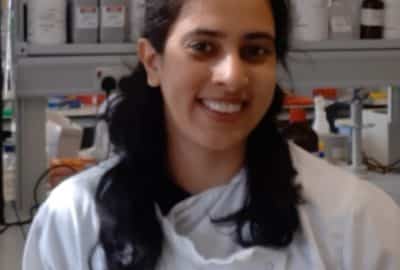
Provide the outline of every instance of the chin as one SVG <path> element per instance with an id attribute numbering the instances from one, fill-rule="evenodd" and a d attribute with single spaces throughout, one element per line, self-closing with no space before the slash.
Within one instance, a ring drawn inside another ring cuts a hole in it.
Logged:
<path id="1" fill-rule="evenodd" d="M 225 151 L 233 151 L 236 149 L 240 149 L 244 146 L 245 140 L 232 139 L 224 137 L 224 138 L 218 137 L 220 138 L 203 138 L 198 141 L 199 144 L 203 147 L 212 151 L 220 152 Z"/>

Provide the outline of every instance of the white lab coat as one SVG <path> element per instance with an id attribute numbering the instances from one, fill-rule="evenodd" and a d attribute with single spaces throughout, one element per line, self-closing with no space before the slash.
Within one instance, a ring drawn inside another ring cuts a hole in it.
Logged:
<path id="1" fill-rule="evenodd" d="M 296 234 L 292 243 L 286 248 L 280 250 L 262 247 L 243 248 L 234 243 L 232 236 L 233 228 L 214 225 L 210 222 L 210 217 L 218 217 L 240 208 L 244 195 L 245 169 L 241 170 L 228 185 L 217 187 L 191 197 L 177 204 L 166 217 L 159 215 L 166 237 L 162 256 L 156 268 L 163 270 L 186 270 L 193 269 L 216 270 L 339 270 L 400 270 L 400 211 L 397 205 L 382 191 L 368 183 L 346 172 L 312 156 L 297 147 L 291 145 L 292 156 L 298 172 L 297 181 L 302 184 L 305 198 L 307 202 L 299 207 L 301 222 L 301 233 Z M 68 180 L 55 189 L 40 210 L 31 228 L 26 244 L 23 261 L 23 270 L 87 270 L 90 250 L 96 244 L 99 227 L 93 196 L 100 178 L 104 171 L 116 162 L 110 160 Z M 95 270 L 105 270 L 104 255 L 101 248 L 97 248 L 93 261 Z"/>

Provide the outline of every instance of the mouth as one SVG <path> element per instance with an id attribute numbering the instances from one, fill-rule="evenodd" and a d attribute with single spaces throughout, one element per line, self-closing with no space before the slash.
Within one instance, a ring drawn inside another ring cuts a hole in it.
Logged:
<path id="1" fill-rule="evenodd" d="M 242 101 L 231 101 L 207 99 L 199 99 L 198 102 L 199 102 L 207 109 L 213 112 L 223 114 L 235 114 L 240 112 L 245 108 L 246 104 L 246 102 Z"/>

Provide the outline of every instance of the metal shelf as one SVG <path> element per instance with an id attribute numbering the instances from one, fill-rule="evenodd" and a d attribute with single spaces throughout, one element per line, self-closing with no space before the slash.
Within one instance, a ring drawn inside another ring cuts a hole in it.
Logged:
<path id="1" fill-rule="evenodd" d="M 295 52 L 304 51 L 343 51 L 341 50 L 350 51 L 354 51 L 367 50 L 372 51 L 393 50 L 400 49 L 400 39 L 398 40 L 330 40 L 314 42 L 294 42 L 291 47 L 291 51 Z"/>
<path id="2" fill-rule="evenodd" d="M 290 52 L 288 57 L 289 75 L 285 72 L 280 72 L 280 81 L 283 81 L 285 86 L 295 89 L 311 89 L 317 87 L 336 87 L 343 88 L 366 87 L 380 87 L 386 85 L 400 85 L 400 42 L 383 40 L 377 41 L 368 41 L 359 40 L 355 41 L 333 41 L 306 43 L 298 43 L 294 45 Z"/>
<path id="3" fill-rule="evenodd" d="M 317 87 L 338 87 L 342 88 L 359 87 L 378 87 L 389 84 L 400 85 L 400 42 L 383 40 L 350 40 L 348 41 L 332 41 L 300 43 L 294 43 L 288 57 L 289 75 L 281 69 L 279 73 L 280 82 L 286 87 L 297 89 L 311 89 Z M 43 96 L 96 91 L 94 81 L 96 68 L 102 66 L 127 65 L 132 67 L 136 63 L 135 44 L 71 44 L 52 46 L 35 46 L 24 43 L 19 43 L 18 50 L 17 70 L 18 84 L 17 96 Z"/>
<path id="4" fill-rule="evenodd" d="M 95 55 L 99 56 L 122 55 L 132 55 L 136 54 L 136 48 L 135 44 L 131 43 L 121 44 L 75 44 L 53 45 L 34 45 L 27 43 L 17 43 L 17 55 L 24 57 L 42 57 L 51 56 L 55 57 L 66 56 L 91 56 Z"/>
<path id="5" fill-rule="evenodd" d="M 96 69 L 102 67 L 125 66 L 132 69 L 136 62 L 136 55 L 102 56 L 98 56 L 76 56 L 54 57 L 27 57 L 19 58 L 17 65 L 17 96 L 22 97 L 27 97 L 59 95 L 63 95 L 101 91 L 97 87 L 98 83 Z"/>

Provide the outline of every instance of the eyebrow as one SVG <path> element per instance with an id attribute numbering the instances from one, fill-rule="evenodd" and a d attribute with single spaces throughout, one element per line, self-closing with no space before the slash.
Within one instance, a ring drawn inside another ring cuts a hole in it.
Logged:
<path id="1" fill-rule="evenodd" d="M 218 31 L 203 28 L 199 28 L 190 32 L 185 35 L 187 38 L 193 36 L 207 36 L 217 38 L 225 38 L 227 35 L 225 33 Z M 271 34 L 267 32 L 257 31 L 253 32 L 251 32 L 244 35 L 244 39 L 247 40 L 254 40 L 263 39 L 273 41 L 275 41 L 275 37 Z"/>

